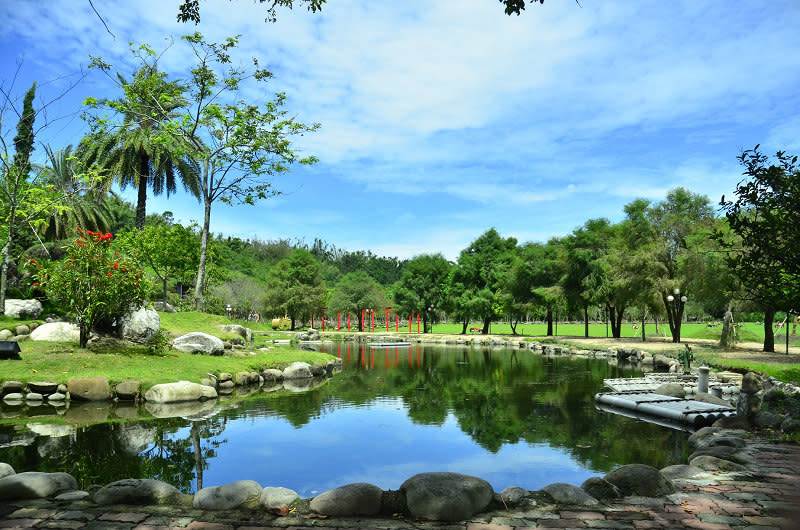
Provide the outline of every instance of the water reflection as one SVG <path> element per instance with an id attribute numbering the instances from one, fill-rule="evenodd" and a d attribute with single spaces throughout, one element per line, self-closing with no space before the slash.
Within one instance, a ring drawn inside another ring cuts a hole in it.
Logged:
<path id="1" fill-rule="evenodd" d="M 444 348 L 415 346 L 376 348 L 359 343 L 325 345 L 326 351 L 343 359 L 343 371 L 322 385 L 309 389 L 288 387 L 251 389 L 252 395 L 240 402 L 218 400 L 195 405 L 121 406 L 114 404 L 88 404 L 52 412 L 64 415 L 71 425 L 102 422 L 50 433 L 26 410 L 29 426 L 0 426 L 0 459 L 18 470 L 66 471 L 74 474 L 83 487 L 129 477 L 149 477 L 169 482 L 186 491 L 248 478 L 266 485 L 290 487 L 305 497 L 345 483 L 367 481 L 386 489 L 396 489 L 408 477 L 421 471 L 444 470 L 473 474 L 488 479 L 497 490 L 513 484 L 535 490 L 553 482 L 581 483 L 584 479 L 625 463 L 642 462 L 659 467 L 683 461 L 686 455 L 685 434 L 595 410 L 593 396 L 602 388 L 602 379 L 640 375 L 630 369 L 587 358 L 543 357 L 524 350 Z M 11 407 L 2 406 L 2 414 L 14 413 Z M 136 414 L 139 421 L 124 421 Z"/>

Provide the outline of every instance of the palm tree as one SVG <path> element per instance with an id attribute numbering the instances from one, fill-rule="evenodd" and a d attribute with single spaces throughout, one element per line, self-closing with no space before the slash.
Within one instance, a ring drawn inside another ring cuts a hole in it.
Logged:
<path id="1" fill-rule="evenodd" d="M 106 192 L 101 185 L 85 182 L 80 179 L 78 157 L 73 154 L 73 146 L 69 145 L 63 149 L 54 152 L 50 146 L 45 146 L 47 165 L 40 167 L 40 175 L 43 180 L 43 184 L 51 186 L 63 197 L 62 204 L 68 208 L 52 211 L 47 218 L 43 233 L 45 239 L 51 241 L 63 239 L 71 235 L 73 229 L 77 226 L 82 228 L 106 232 L 111 231 L 111 220 L 110 213 L 103 201 Z"/>
<path id="2" fill-rule="evenodd" d="M 124 113 L 123 123 L 115 130 L 104 125 L 82 140 L 86 163 L 96 164 L 107 171 L 123 189 L 132 184 L 137 187 L 136 228 L 143 229 L 146 215 L 147 188 L 151 187 L 155 196 L 165 191 L 168 196 L 176 191 L 176 175 L 180 178 L 184 189 L 200 200 L 199 167 L 190 155 L 191 151 L 180 138 L 166 131 L 164 125 L 174 114 L 175 110 L 185 105 L 184 88 L 179 82 L 168 82 L 164 74 L 158 72 L 155 65 L 148 65 L 139 69 L 130 83 L 118 74 L 118 78 L 125 95 L 124 99 L 106 102 L 108 106 Z"/>

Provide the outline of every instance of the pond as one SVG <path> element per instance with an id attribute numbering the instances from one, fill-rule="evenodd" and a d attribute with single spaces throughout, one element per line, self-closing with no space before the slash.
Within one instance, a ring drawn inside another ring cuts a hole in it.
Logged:
<path id="1" fill-rule="evenodd" d="M 91 418 L 92 411 L 111 420 L 87 426 L 53 425 L 52 416 L 35 417 L 29 409 L 25 422 L 0 423 L 0 461 L 9 463 L 17 470 L 66 471 L 74 475 L 82 487 L 131 477 L 160 479 L 191 493 L 200 488 L 249 478 L 265 486 L 284 486 L 306 497 L 351 482 L 368 482 L 385 489 L 398 489 L 404 480 L 419 472 L 452 471 L 483 477 L 498 491 L 513 485 L 535 491 L 556 481 L 579 485 L 586 479 L 627 463 L 645 463 L 659 467 L 686 461 L 686 433 L 595 410 L 593 396 L 602 389 L 603 378 L 637 377 L 642 372 L 612 365 L 601 359 L 540 356 L 525 350 L 408 346 L 381 348 L 355 344 L 325 345 L 328 352 L 342 357 L 343 370 L 323 385 L 301 393 L 259 391 L 241 401 L 222 401 L 214 408 L 182 418 L 154 418 L 142 407 L 95 404 L 73 409 Z M 5 418 L 14 415 L 5 403 L 0 411 Z"/>

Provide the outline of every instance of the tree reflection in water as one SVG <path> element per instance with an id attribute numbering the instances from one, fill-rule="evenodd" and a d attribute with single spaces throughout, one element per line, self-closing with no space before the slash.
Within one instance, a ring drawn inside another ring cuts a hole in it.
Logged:
<path id="1" fill-rule="evenodd" d="M 453 450 L 431 446 L 435 430 L 456 428 L 484 451 L 487 459 L 503 456 L 506 447 L 518 452 L 541 447 L 567 454 L 589 473 L 602 473 L 622 464 L 639 462 L 661 467 L 685 460 L 686 434 L 595 410 L 594 394 L 602 390 L 602 378 L 634 377 L 640 373 L 589 358 L 543 357 L 524 350 L 411 347 L 372 348 L 359 344 L 334 344 L 332 353 L 343 359 L 344 369 L 325 384 L 303 393 L 259 391 L 234 406 L 221 401 L 213 412 L 174 418 L 156 418 L 141 406 L 138 421 L 111 420 L 81 428 L 68 436 L 48 437 L 0 423 L 0 461 L 9 463 L 17 470 L 70 471 L 84 487 L 130 477 L 149 477 L 170 483 L 187 493 L 203 487 L 207 469 L 214 471 L 214 483 L 249 478 L 274 485 L 287 473 L 303 474 L 302 459 L 311 460 L 306 473 L 323 484 L 340 485 L 350 481 L 358 462 L 371 460 L 371 452 L 380 452 L 377 461 L 396 468 L 422 458 L 418 453 L 399 450 L 399 439 L 423 434 L 424 441 L 409 440 L 405 446 L 436 454 Z M 367 426 L 374 440 L 354 440 L 330 430 L 326 422 L 338 415 L 354 423 L 341 429 L 359 428 L 358 414 L 368 417 L 382 409 L 390 410 L 379 420 L 384 423 L 405 416 L 405 424 L 392 424 L 383 440 L 381 428 Z M 330 458 L 314 461 L 315 452 L 330 453 Z M 282 429 L 276 422 L 285 422 L 289 430 Z M 278 468 L 291 465 L 295 467 L 284 471 Z"/>

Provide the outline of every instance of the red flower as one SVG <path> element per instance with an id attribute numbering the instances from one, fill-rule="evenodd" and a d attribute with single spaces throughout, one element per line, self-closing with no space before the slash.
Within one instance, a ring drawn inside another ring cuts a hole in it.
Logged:
<path id="1" fill-rule="evenodd" d="M 108 277 L 112 276 L 112 272 L 108 272 L 107 276 L 110 276 Z"/>
<path id="2" fill-rule="evenodd" d="M 34 283 L 33 281 L 33 286 L 36 287 L 40 284 L 39 283 L 35 281 Z"/>

